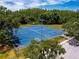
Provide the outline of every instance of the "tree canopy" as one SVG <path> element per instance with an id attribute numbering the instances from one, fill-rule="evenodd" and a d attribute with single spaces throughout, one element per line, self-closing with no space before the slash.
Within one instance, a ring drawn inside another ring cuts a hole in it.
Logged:
<path id="1" fill-rule="evenodd" d="M 13 17 L 11 18 L 17 20 L 19 22 L 23 24 L 23 23 L 23 21 L 25 25 L 26 22 L 26 24 L 30 23 L 28 24 L 63 24 L 64 23 L 71 18 L 74 17 L 74 18 L 78 18 L 79 16 L 79 12 L 77 11 L 61 10 L 46 10 L 37 8 L 34 8 L 30 9 L 24 9 L 16 11 L 11 12 L 9 9 L 7 13 L 11 15 L 9 16 Z M 26 21 L 24 21 L 24 20 L 25 20 Z M 43 23 L 43 21 L 44 21 L 44 22 Z M 21 22 L 21 21 L 22 21 L 22 22 Z"/>
<path id="2" fill-rule="evenodd" d="M 27 57 L 25 58 L 36 59 L 56 59 L 58 55 L 65 54 L 66 51 L 65 50 L 61 45 L 58 45 L 58 42 L 56 40 L 50 39 L 51 40 L 47 40 L 43 41 L 45 40 L 39 42 L 34 40 L 32 40 L 31 44 L 26 48 L 23 49 L 24 53 L 24 55 Z"/>
<path id="3" fill-rule="evenodd" d="M 6 45 L 7 46 L 11 48 L 12 47 L 16 47 L 17 45 L 18 43 L 19 45 L 19 39 L 18 41 L 19 37 L 18 39 L 14 34 L 13 36 L 14 30 L 15 29 L 19 27 L 19 23 L 17 21 L 13 20 L 11 15 L 12 13 L 12 11 L 8 10 L 7 9 L 7 8 L 1 6 L 0 9 L 0 49 L 2 47 L 3 49 Z"/>
<path id="4" fill-rule="evenodd" d="M 64 27 L 65 25 L 65 31 L 69 33 L 68 34 L 71 36 L 75 36 L 74 37 L 79 40 L 79 18 L 72 18 L 66 23 L 65 23 Z"/>

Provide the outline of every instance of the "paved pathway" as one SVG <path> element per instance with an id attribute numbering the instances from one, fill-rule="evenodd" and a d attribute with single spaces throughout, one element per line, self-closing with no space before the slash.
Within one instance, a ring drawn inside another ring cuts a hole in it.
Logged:
<path id="1" fill-rule="evenodd" d="M 60 45 L 61 45 L 65 48 L 66 52 L 64 56 L 63 54 L 64 59 L 79 59 L 79 46 L 73 47 L 75 46 L 71 46 L 68 42 L 69 40 L 73 39 L 73 37 L 71 38 L 67 37 L 68 40 L 64 40 L 66 41 L 60 43 Z"/>
<path id="2" fill-rule="evenodd" d="M 67 43 L 63 44 L 64 49 L 65 47 L 66 53 L 64 56 L 64 59 L 79 59 L 79 47 L 76 47 L 69 45 L 68 41 Z"/>

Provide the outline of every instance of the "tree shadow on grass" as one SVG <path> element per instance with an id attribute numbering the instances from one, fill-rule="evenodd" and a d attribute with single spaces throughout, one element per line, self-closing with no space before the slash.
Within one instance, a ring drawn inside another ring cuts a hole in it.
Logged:
<path id="1" fill-rule="evenodd" d="M 79 47 L 79 41 L 75 39 L 72 39 L 67 42 L 72 46 L 77 47 Z"/>

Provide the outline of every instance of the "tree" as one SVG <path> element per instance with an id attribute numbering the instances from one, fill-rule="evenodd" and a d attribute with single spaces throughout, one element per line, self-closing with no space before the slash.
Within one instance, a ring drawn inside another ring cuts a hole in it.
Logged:
<path id="1" fill-rule="evenodd" d="M 52 23 L 61 24 L 60 16 L 56 13 L 54 13 L 53 18 L 53 19 L 54 22 Z"/>
<path id="2" fill-rule="evenodd" d="M 33 24 L 37 21 L 36 20 L 34 17 L 30 16 L 28 17 L 27 17 L 31 24 Z"/>
<path id="3" fill-rule="evenodd" d="M 74 37 L 79 40 L 79 18 L 72 18 L 63 26 L 65 27 L 65 31 L 69 33 L 68 34 L 71 36 L 75 36 Z"/>
<path id="4" fill-rule="evenodd" d="M 1 13 L 0 16 L 2 16 L 2 18 L 0 18 L 0 44 L 1 46 L 0 47 L 4 46 L 4 47 L 7 46 L 11 48 L 17 47 L 17 46 L 20 42 L 19 42 L 19 38 L 16 37 L 16 36 L 14 36 L 14 29 L 17 29 L 19 26 L 18 22 L 16 22 L 15 20 L 12 19 L 12 17 L 9 17 L 9 15 L 11 15 L 11 12 L 10 11 L 7 11 L 7 9 L 5 9 L 5 7 L 0 7 L 1 8 L 0 11 L 3 11 L 4 13 Z M 7 14 L 6 13 L 7 12 Z M 17 41 L 15 42 L 15 41 Z M 5 12 L 6 11 L 6 12 Z"/>
<path id="5" fill-rule="evenodd" d="M 47 13 L 42 13 L 44 14 L 40 14 L 40 20 L 38 20 L 42 23 L 40 24 L 48 24 L 50 18 Z"/>
<path id="6" fill-rule="evenodd" d="M 37 59 L 56 59 L 57 56 L 65 53 L 65 49 L 60 45 L 58 45 L 58 43 L 56 41 L 52 40 L 47 40 L 39 42 L 34 40 L 33 40 L 31 44 L 31 45 L 24 49 L 25 54 L 26 58 Z"/>
<path id="7" fill-rule="evenodd" d="M 21 19 L 22 23 L 27 22 L 24 24 L 28 24 L 30 21 L 30 24 L 34 24 L 32 23 L 39 24 L 62 24 L 67 22 L 70 18 L 75 17 L 73 18 L 78 18 L 79 16 L 79 12 L 77 11 L 61 10 L 50 10 L 35 8 L 31 8 L 33 9 L 24 9 L 16 11 L 13 11 L 13 12 L 9 10 L 7 10 L 6 14 L 8 15 L 5 15 L 5 13 L 1 11 L 0 13 L 0 17 L 1 19 L 3 14 L 6 16 L 3 16 L 3 18 L 11 16 L 9 17 L 12 17 L 12 19 L 16 19 L 17 20 L 18 18 L 19 23 Z M 4 7 L 3 10 L 6 10 Z M 22 19 L 26 18 L 25 19 L 25 20 Z M 1 9 L 2 9 L 2 8 L 1 7 Z M 1 14 L 2 14 L 2 15 L 1 16 Z"/>

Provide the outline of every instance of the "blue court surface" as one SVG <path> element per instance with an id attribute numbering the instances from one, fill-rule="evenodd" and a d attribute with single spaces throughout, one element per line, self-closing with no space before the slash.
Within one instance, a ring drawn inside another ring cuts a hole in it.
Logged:
<path id="1" fill-rule="evenodd" d="M 22 28 L 19 28 L 15 35 L 20 38 L 20 40 L 21 44 L 19 45 L 24 46 L 28 46 L 26 45 L 30 44 L 31 40 L 35 39 L 36 40 L 40 41 L 41 40 L 46 40 L 47 39 L 56 37 L 61 35 L 65 33 L 61 30 L 51 29 L 45 26 L 39 25 L 41 26 L 37 26 L 35 25 L 33 26 L 26 27 Z"/>

